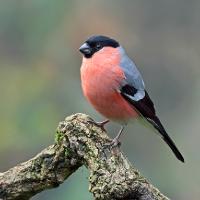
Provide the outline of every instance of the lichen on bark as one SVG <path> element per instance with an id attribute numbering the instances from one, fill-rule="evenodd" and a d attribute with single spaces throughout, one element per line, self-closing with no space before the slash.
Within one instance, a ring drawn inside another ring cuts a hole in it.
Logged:
<path id="1" fill-rule="evenodd" d="M 147 181 L 131 164 L 123 154 L 119 148 L 110 149 L 105 148 L 105 144 L 111 141 L 105 131 L 95 125 L 89 116 L 80 113 L 67 117 L 64 121 L 59 123 L 55 138 L 55 143 L 45 149 L 29 161 L 22 163 L 4 173 L 0 174 L 0 199 L 28 199 L 37 193 L 47 189 L 59 186 L 64 181 L 81 166 L 84 165 L 90 171 L 89 182 L 89 191 L 93 193 L 94 199 L 99 200 L 141 200 L 168 200 L 161 192 Z"/>

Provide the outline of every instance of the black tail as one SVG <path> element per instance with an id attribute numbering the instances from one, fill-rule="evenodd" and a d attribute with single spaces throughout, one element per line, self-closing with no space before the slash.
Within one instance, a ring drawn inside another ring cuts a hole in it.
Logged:
<path id="1" fill-rule="evenodd" d="M 162 132 L 163 139 L 169 146 L 177 158 L 178 159 L 183 162 L 184 162 L 184 159 L 182 155 L 178 149 L 175 144 L 166 132 L 166 130 L 163 134 Z"/>
<path id="2" fill-rule="evenodd" d="M 177 158 L 178 159 L 183 162 L 184 162 L 184 159 L 182 155 L 178 149 L 175 144 L 169 136 L 162 125 L 159 119 L 157 119 L 159 118 L 155 116 L 153 119 L 147 119 L 159 132 L 161 135 L 163 139 L 168 145 L 171 149 Z"/>
<path id="3" fill-rule="evenodd" d="M 121 95 L 135 108 L 133 109 L 137 109 L 138 113 L 139 113 L 157 130 L 161 135 L 163 139 L 169 146 L 175 155 L 180 161 L 184 162 L 184 158 L 183 157 L 172 140 L 168 135 L 157 116 L 155 110 L 154 105 L 147 92 L 145 91 L 145 97 L 137 101 L 133 100 L 133 98 L 132 98 L 137 91 L 132 85 L 125 85 L 125 86 L 121 88 Z"/>

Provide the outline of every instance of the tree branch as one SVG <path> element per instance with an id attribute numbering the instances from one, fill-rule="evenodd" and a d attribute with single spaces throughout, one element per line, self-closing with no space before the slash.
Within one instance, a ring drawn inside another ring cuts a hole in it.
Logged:
<path id="1" fill-rule="evenodd" d="M 110 139 L 105 132 L 95 125 L 87 115 L 83 114 L 76 114 L 66 118 L 65 121 L 59 123 L 57 130 L 55 144 L 48 147 L 36 156 L 30 160 L 14 167 L 5 172 L 0 174 L 0 199 L 16 199 L 25 200 L 46 189 L 57 187 L 82 165 L 86 166 L 90 172 L 89 181 L 89 189 L 93 194 L 95 200 L 162 200 L 169 200 L 161 192 L 147 181 L 129 162 L 118 148 L 111 150 L 104 148 L 105 143 L 110 142 Z"/>

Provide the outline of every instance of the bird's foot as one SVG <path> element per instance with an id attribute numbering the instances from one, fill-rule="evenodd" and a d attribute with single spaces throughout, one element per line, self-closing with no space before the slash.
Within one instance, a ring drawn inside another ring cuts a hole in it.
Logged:
<path id="1" fill-rule="evenodd" d="M 99 127 L 104 131 L 106 131 L 104 126 L 109 122 L 109 120 L 105 120 L 101 122 L 96 122 L 92 120 L 88 120 L 89 123 L 92 123 Z"/>
<path id="2" fill-rule="evenodd" d="M 122 146 L 121 145 L 121 143 L 118 137 L 115 137 L 111 142 L 104 145 L 106 147 L 104 148 L 108 148 L 112 149 L 118 147 Z"/>
<path id="3" fill-rule="evenodd" d="M 120 142 L 118 138 L 115 137 L 110 143 L 107 143 L 103 145 L 104 152 L 106 156 L 106 158 L 109 158 L 111 156 L 115 156 L 119 155 L 120 151 L 121 142 Z"/>
<path id="4" fill-rule="evenodd" d="M 121 144 L 120 140 L 119 140 L 122 133 L 124 129 L 124 126 L 121 126 L 121 128 L 117 135 L 110 143 L 106 144 L 105 145 L 106 148 L 108 148 L 112 149 L 116 147 L 118 147 L 118 149 L 121 145 Z"/>

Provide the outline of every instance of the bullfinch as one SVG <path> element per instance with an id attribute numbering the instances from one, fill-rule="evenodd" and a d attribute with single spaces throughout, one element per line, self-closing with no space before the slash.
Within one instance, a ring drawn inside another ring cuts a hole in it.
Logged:
<path id="1" fill-rule="evenodd" d="M 79 49 L 79 51 L 83 54 L 83 58 L 81 68 L 81 82 L 84 95 L 97 111 L 106 117 L 106 120 L 97 124 L 102 127 L 111 120 L 121 124 L 121 128 L 118 134 L 111 143 L 112 147 L 118 145 L 120 136 L 126 124 L 133 119 L 142 119 L 158 132 L 162 138 L 169 146 L 175 155 L 180 161 L 184 162 L 184 159 L 174 143 L 167 133 L 156 114 L 154 105 L 147 92 L 145 89 L 145 85 L 143 79 L 134 62 L 129 58 L 124 49 L 116 40 L 105 36 L 95 35 L 87 39 Z"/>

